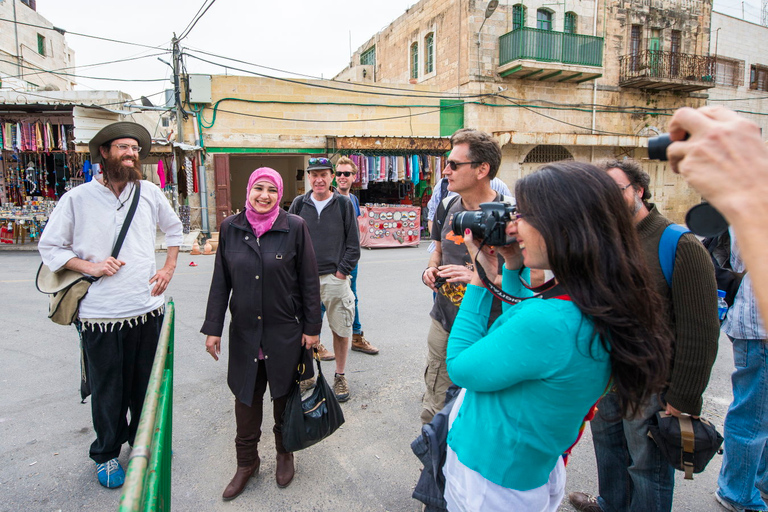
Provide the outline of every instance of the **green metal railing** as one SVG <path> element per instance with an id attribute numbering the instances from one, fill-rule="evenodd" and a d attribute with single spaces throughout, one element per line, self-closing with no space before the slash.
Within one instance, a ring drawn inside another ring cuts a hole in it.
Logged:
<path id="1" fill-rule="evenodd" d="M 133 449 L 131 453 L 119 507 L 119 512 L 154 511 L 171 511 L 172 404 L 173 394 L 173 363 L 175 319 L 175 306 L 171 298 L 166 306 L 164 320 L 152 369 Z"/>
<path id="2" fill-rule="evenodd" d="M 499 39 L 499 62 L 500 66 L 519 59 L 531 59 L 540 61 L 599 67 L 602 66 L 603 46 L 603 38 L 598 37 L 522 27 L 503 35 Z"/>

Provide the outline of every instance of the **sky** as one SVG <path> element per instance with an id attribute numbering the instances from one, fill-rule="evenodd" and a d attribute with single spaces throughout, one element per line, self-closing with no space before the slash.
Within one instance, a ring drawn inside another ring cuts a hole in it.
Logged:
<path id="1" fill-rule="evenodd" d="M 331 78 L 349 64 L 351 39 L 352 52 L 402 14 L 416 0 L 288 0 L 276 1 L 254 0 L 214 0 L 213 4 L 180 44 L 191 52 L 196 50 L 274 68 L 317 77 Z M 97 0 L 37 0 L 37 11 L 55 26 L 70 32 L 65 38 L 75 54 L 76 74 L 83 76 L 162 81 L 131 82 L 79 79 L 76 89 L 121 90 L 136 98 L 145 94 L 156 105 L 163 102 L 162 90 L 171 88 L 171 68 L 157 59 L 171 61 L 169 49 L 174 32 L 180 36 L 202 6 L 210 4 L 210 0 L 139 0 L 120 2 Z M 221 74 L 247 74 L 187 57 L 185 62 L 188 73 Z M 251 71 L 278 76 L 296 76 L 225 60 L 196 52 L 200 58 Z M 157 49 L 113 43 L 75 35 L 72 32 L 161 47 Z M 122 62 L 97 66 L 89 66 L 115 60 Z"/>
<path id="2" fill-rule="evenodd" d="M 171 88 L 169 66 L 159 61 L 158 56 L 170 63 L 170 42 L 174 32 L 180 37 L 203 5 L 210 7 L 182 41 L 181 46 L 197 57 L 231 66 L 229 70 L 189 56 L 185 60 L 187 72 L 209 74 L 248 74 L 235 68 L 277 76 L 297 76 L 226 60 L 221 57 L 225 57 L 314 77 L 331 78 L 348 65 L 351 53 L 377 32 L 384 28 L 407 10 L 417 0 L 212 0 L 165 0 L 137 0 L 122 2 L 99 0 L 37 0 L 37 11 L 54 25 L 70 32 L 67 36 L 69 47 L 75 51 L 76 74 L 83 76 L 130 79 L 136 82 L 120 82 L 79 78 L 77 89 L 121 90 L 134 97 L 147 96 L 157 105 L 163 102 L 163 90 Z M 715 11 L 740 18 L 760 23 L 761 0 L 714 0 Z M 76 35 L 71 32 L 160 47 L 156 49 L 108 42 Z M 515 3 L 519 0 L 502 0 L 502 3 Z M 115 64 L 93 65 L 116 60 Z M 220 57 L 205 55 L 200 50 Z"/>

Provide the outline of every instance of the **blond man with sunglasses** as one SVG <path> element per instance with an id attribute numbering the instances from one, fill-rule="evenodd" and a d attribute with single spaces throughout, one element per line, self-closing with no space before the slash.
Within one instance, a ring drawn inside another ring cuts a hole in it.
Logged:
<path id="1" fill-rule="evenodd" d="M 359 170 L 354 161 L 344 155 L 337 160 L 335 173 L 336 179 L 337 191 L 342 195 L 346 197 L 352 202 L 357 217 L 361 216 L 359 202 L 356 196 L 351 193 L 352 184 L 356 181 L 357 174 Z M 364 335 L 359 315 L 357 288 L 357 282 L 358 266 L 355 267 L 350 275 L 350 282 L 353 293 L 355 297 L 355 312 L 353 324 L 353 332 L 351 346 L 352 350 L 374 355 L 379 354 L 379 349 L 368 342 Z"/>

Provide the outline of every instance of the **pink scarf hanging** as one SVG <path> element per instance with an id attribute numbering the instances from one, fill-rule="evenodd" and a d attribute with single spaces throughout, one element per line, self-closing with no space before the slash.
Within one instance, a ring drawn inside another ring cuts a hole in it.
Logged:
<path id="1" fill-rule="evenodd" d="M 157 166 L 157 172 L 159 179 L 160 183 L 160 187 L 161 189 L 165 188 L 166 182 L 165 172 L 164 169 L 163 160 L 159 158 Z"/>
<path id="2" fill-rule="evenodd" d="M 250 176 L 246 192 L 245 211 L 246 216 L 256 236 L 260 237 L 270 229 L 273 225 L 278 216 L 280 209 L 280 204 L 283 194 L 283 182 L 279 173 L 273 169 L 266 167 L 262 167 L 254 171 Z M 275 205 L 267 213 L 258 213 L 250 203 L 249 198 L 250 192 L 256 182 L 264 180 L 269 181 L 277 187 L 278 191 L 278 197 Z"/>

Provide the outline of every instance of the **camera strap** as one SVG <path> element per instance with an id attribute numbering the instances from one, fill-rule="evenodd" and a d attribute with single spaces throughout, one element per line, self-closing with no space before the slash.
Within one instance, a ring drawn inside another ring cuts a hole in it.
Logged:
<path id="1" fill-rule="evenodd" d="M 519 278 L 521 283 L 526 288 L 535 294 L 529 297 L 517 297 L 507 293 L 497 286 L 488 278 L 486 273 L 476 255 L 475 260 L 475 265 L 479 276 L 485 286 L 493 296 L 509 304 L 518 304 L 524 300 L 541 297 L 545 293 L 551 290 L 557 286 L 556 278 L 553 278 L 537 287 L 531 287 L 520 274 Z M 484 245 L 484 241 L 480 246 L 478 252 L 478 256 Z"/>

